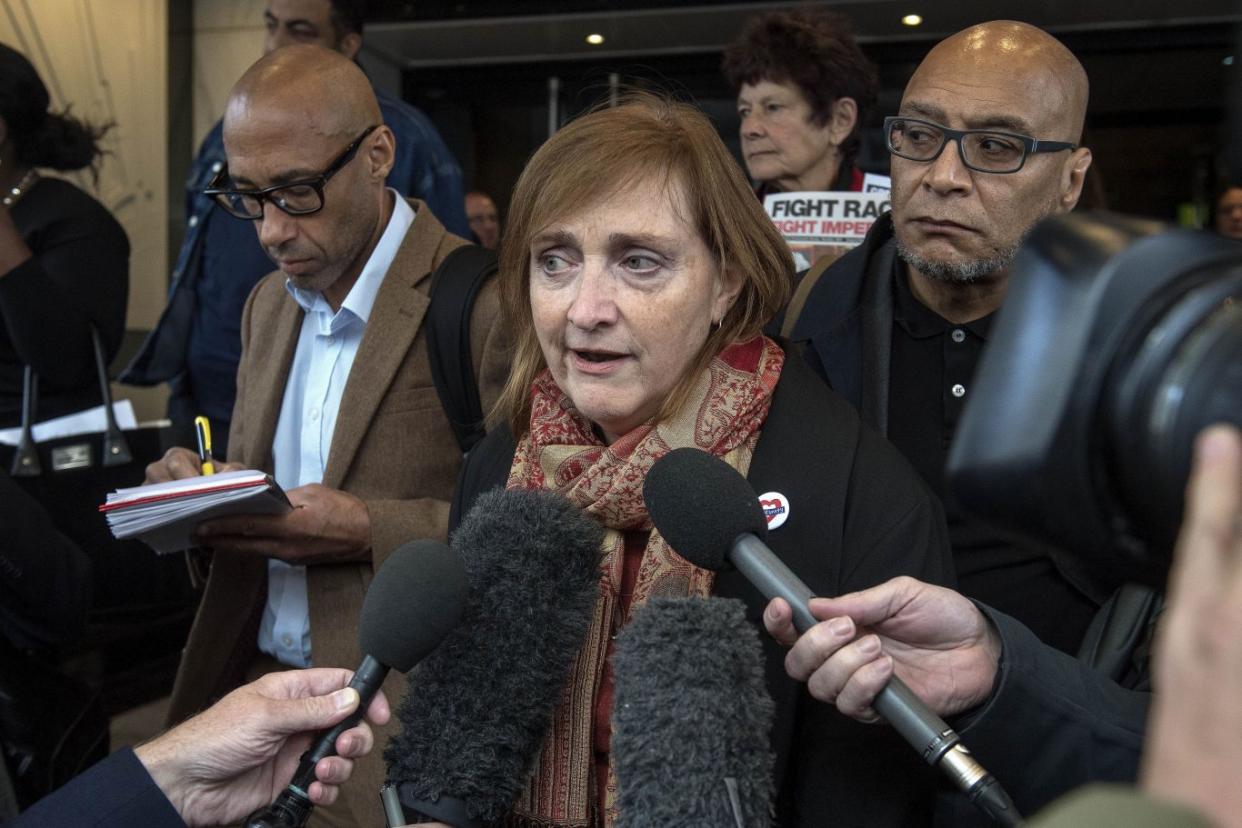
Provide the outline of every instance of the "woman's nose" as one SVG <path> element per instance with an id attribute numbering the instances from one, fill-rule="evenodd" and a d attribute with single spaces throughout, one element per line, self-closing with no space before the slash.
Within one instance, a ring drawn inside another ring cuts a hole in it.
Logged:
<path id="1" fill-rule="evenodd" d="M 603 264 L 588 259 L 577 281 L 576 292 L 568 310 L 568 318 L 571 324 L 583 330 L 592 330 L 598 327 L 615 323 L 618 313 L 613 289 L 615 283 Z"/>

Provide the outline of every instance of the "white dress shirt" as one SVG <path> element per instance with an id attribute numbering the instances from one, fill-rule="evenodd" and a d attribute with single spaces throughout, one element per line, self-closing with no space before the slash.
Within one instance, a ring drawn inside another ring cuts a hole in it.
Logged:
<path id="1" fill-rule="evenodd" d="M 286 289 L 305 312 L 282 402 L 273 443 L 274 478 L 284 490 L 322 481 L 345 387 L 378 291 L 416 214 L 407 202 L 393 190 L 388 190 L 396 202 L 387 227 L 338 311 L 334 312 L 321 293 L 299 289 L 287 280 Z M 313 666 L 305 567 L 269 559 L 267 600 L 258 636 L 258 648 L 284 664 L 299 668 Z"/>

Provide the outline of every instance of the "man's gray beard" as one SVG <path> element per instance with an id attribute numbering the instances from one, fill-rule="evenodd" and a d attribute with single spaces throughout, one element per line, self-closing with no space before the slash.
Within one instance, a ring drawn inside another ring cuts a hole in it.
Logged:
<path id="1" fill-rule="evenodd" d="M 897 241 L 897 251 L 899 258 L 912 268 L 928 278 L 947 283 L 966 284 L 977 282 L 997 273 L 1007 270 L 1014 260 L 1018 249 L 1017 244 L 993 257 L 956 263 L 927 260 Z"/>

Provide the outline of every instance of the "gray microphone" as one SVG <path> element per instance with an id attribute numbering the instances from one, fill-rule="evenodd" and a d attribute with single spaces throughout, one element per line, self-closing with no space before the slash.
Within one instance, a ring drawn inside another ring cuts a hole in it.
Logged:
<path id="1" fill-rule="evenodd" d="M 802 633 L 818 623 L 807 603 L 815 594 L 762 542 L 768 528 L 757 494 L 741 474 L 720 459 L 696 448 L 679 448 L 656 461 L 644 481 L 644 500 L 655 527 L 678 554 L 698 567 L 720 572 L 734 567 L 767 598 L 783 597 L 791 606 L 795 628 Z M 966 749 L 957 733 L 914 694 L 904 682 L 894 675 L 872 703 L 875 710 L 931 765 L 940 768 L 960 790 L 995 821 L 1003 825 L 1018 825 L 1022 820 L 1006 792 Z"/>
<path id="2" fill-rule="evenodd" d="M 775 707 L 766 687 L 762 649 L 757 628 L 746 620 L 742 601 L 722 598 L 654 598 L 637 610 L 618 636 L 614 658 L 614 697 L 610 751 L 618 786 L 617 828 L 663 828 L 670 826 L 725 828 L 767 828 L 772 820 L 774 757 L 769 743 Z"/>

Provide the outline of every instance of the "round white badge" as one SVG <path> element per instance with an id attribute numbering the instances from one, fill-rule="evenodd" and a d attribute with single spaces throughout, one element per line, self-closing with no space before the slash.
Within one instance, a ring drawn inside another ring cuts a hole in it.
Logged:
<path id="1" fill-rule="evenodd" d="M 759 495 L 759 501 L 764 513 L 769 530 L 777 529 L 789 518 L 790 506 L 788 499 L 782 494 L 774 491 Z"/>

